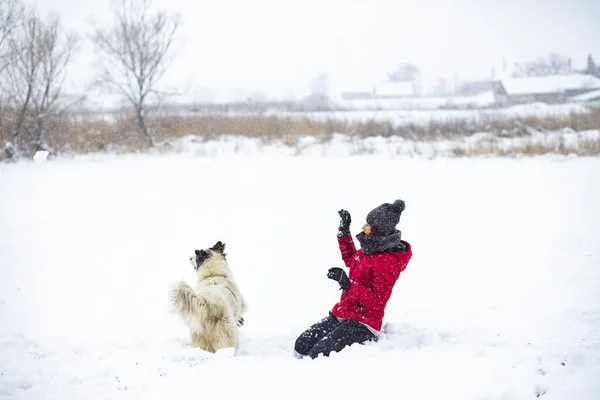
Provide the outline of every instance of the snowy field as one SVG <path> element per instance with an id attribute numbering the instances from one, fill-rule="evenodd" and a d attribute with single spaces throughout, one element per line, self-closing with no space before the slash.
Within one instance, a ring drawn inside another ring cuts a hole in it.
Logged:
<path id="1" fill-rule="evenodd" d="M 309 111 L 305 112 L 293 111 L 288 112 L 275 109 L 263 112 L 238 111 L 222 112 L 185 112 L 173 111 L 172 114 L 183 115 L 214 115 L 237 116 L 268 116 L 289 117 L 299 119 L 306 119 L 323 122 L 332 120 L 350 123 L 374 121 L 383 122 L 389 122 L 394 125 L 402 125 L 413 124 L 422 126 L 432 123 L 446 123 L 460 121 L 473 121 L 478 122 L 501 121 L 515 118 L 536 117 L 540 118 L 551 117 L 561 117 L 589 112 L 589 108 L 580 103 L 551 104 L 538 103 L 532 103 L 499 108 L 487 108 L 475 107 L 471 109 L 448 109 L 420 108 L 413 105 L 402 107 L 366 105 L 356 104 L 354 109 L 347 105 L 340 105 L 341 111 Z M 114 120 L 114 115 L 109 114 L 99 114 L 99 117 L 108 120 Z"/>
<path id="2" fill-rule="evenodd" d="M 259 152 L 267 156 L 337 157 L 347 157 L 367 154 L 371 156 L 391 160 L 402 157 L 439 158 L 460 157 L 467 154 L 495 157 L 504 154 L 521 155 L 529 147 L 538 147 L 552 154 L 597 154 L 597 152 L 585 153 L 586 146 L 596 148 L 600 142 L 600 130 L 588 130 L 576 132 L 568 128 L 559 131 L 541 132 L 531 130 L 530 135 L 517 137 L 500 137 L 484 132 L 474 134 L 468 137 L 458 137 L 454 139 L 424 141 L 412 140 L 397 136 L 384 137 L 380 136 L 362 137 L 340 134 L 333 134 L 329 137 L 306 136 L 297 138 L 297 142 L 287 142 L 283 139 L 266 141 L 260 138 L 250 138 L 237 135 L 225 135 L 209 140 L 193 135 L 186 136 L 179 139 L 162 143 L 154 152 L 160 152 L 166 149 L 176 153 L 215 158 L 223 156 L 252 155 Z"/>
<path id="3" fill-rule="evenodd" d="M 349 122 L 388 121 L 394 125 L 405 125 L 409 124 L 426 125 L 433 122 L 442 123 L 457 121 L 469 121 L 484 122 L 529 117 L 558 117 L 567 116 L 573 113 L 584 113 L 589 110 L 583 105 L 575 103 L 557 104 L 533 103 L 494 109 L 477 108 L 469 109 L 387 109 L 383 108 L 377 109 L 368 109 L 345 111 L 290 112 L 273 112 L 274 115 L 298 118 L 306 118 L 318 121 L 325 121 L 332 120 Z"/>
<path id="4" fill-rule="evenodd" d="M 37 163 L 0 164 L 0 399 L 253 399 L 536 399 L 600 399 L 600 158 L 560 157 L 509 159 L 388 158 L 377 155 L 309 154 L 292 158 L 284 152 L 251 151 L 214 157 L 180 154 L 77 157 Z M 412 244 L 414 257 L 397 282 L 384 318 L 385 329 L 378 343 L 354 346 L 328 358 L 298 360 L 291 353 L 296 336 L 325 315 L 340 295 L 336 284 L 325 277 L 330 266 L 342 266 L 335 236 L 340 208 L 347 208 L 353 216 L 352 232 L 357 234 L 369 209 L 400 197 L 408 204 L 399 224 L 404 238 Z M 218 239 L 226 242 L 229 262 L 250 305 L 237 357 L 221 358 L 186 346 L 189 332 L 179 319 L 168 313 L 167 292 L 170 283 L 183 278 L 192 284 L 195 274 L 188 261 L 194 249 L 212 246 Z"/>

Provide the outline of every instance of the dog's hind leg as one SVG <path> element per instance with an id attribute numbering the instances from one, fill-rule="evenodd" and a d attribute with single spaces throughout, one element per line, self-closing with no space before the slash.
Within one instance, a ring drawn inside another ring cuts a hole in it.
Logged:
<path id="1" fill-rule="evenodd" d="M 233 348 L 237 352 L 238 347 L 239 343 L 239 331 L 237 326 L 235 322 L 233 322 L 231 318 L 225 317 L 219 321 L 216 325 L 214 329 L 213 344 L 215 351 L 226 348 Z"/>
<path id="2" fill-rule="evenodd" d="M 215 350 L 211 343 L 207 340 L 206 336 L 202 333 L 192 332 L 191 335 L 191 346 L 200 348 L 206 351 L 214 353 L 216 351 Z"/>

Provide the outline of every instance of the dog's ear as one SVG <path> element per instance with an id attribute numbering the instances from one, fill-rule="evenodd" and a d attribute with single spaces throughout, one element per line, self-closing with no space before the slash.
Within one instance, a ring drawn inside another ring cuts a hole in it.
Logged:
<path id="1" fill-rule="evenodd" d="M 195 252 L 196 255 L 200 255 L 201 251 L 200 253 L 200 250 L 196 249 Z"/>
<path id="2" fill-rule="evenodd" d="M 218 241 L 211 249 L 223 255 L 225 255 L 224 250 L 225 252 L 225 244 L 220 241 Z"/>

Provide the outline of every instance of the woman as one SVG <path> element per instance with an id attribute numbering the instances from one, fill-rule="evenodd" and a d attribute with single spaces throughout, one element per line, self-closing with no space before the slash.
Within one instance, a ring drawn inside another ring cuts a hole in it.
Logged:
<path id="1" fill-rule="evenodd" d="M 350 233 L 351 215 L 345 210 L 339 210 L 340 222 L 337 237 L 342 258 L 349 271 L 349 276 L 339 267 L 329 269 L 327 277 L 338 282 L 342 292 L 340 300 L 324 319 L 313 325 L 298 337 L 294 347 L 296 355 L 300 357 L 308 356 L 315 358 L 322 354 L 327 357 L 332 351 L 337 352 L 350 345 L 376 339 L 382 324 L 385 308 L 392 292 L 393 287 L 400 274 L 406 267 L 412 255 L 411 247 L 409 243 L 401 239 L 401 232 L 395 228 L 406 205 L 403 200 L 396 200 L 393 204 L 385 203 L 370 211 L 361 232 L 357 236 L 361 249 L 357 251 Z"/>

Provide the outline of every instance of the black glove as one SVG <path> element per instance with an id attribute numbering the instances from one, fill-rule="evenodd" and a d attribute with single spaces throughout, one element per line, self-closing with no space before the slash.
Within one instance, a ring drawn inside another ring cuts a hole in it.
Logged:
<path id="1" fill-rule="evenodd" d="M 339 283 L 341 289 L 345 291 L 349 290 L 351 282 L 348 277 L 345 271 L 338 267 L 329 268 L 327 277 Z"/>
<path id="2" fill-rule="evenodd" d="M 340 224 L 338 230 L 338 236 L 341 237 L 348 235 L 350 232 L 351 217 L 349 212 L 343 209 L 338 211 L 338 213 L 340 217 Z"/>

